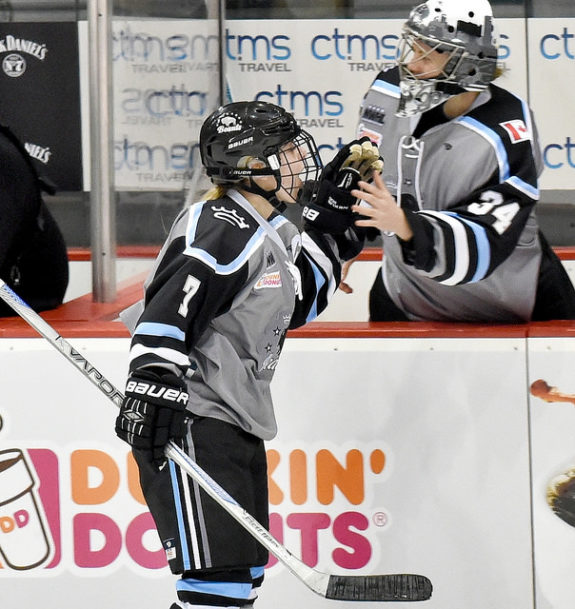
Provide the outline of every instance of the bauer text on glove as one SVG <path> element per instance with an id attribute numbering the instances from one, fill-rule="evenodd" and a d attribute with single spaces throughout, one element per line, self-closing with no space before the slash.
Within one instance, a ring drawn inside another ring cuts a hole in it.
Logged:
<path id="1" fill-rule="evenodd" d="M 133 447 L 149 452 L 149 460 L 161 465 L 165 461 L 164 450 L 168 441 L 181 439 L 185 435 L 188 397 L 185 383 L 175 375 L 170 373 L 161 374 L 147 370 L 134 372 L 127 381 L 125 395 L 116 423 L 116 434 Z"/>

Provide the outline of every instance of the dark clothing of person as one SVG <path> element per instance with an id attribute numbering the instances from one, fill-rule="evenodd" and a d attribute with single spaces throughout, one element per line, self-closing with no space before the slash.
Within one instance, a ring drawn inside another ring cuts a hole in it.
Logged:
<path id="1" fill-rule="evenodd" d="M 2 234 L 0 241 L 0 278 L 37 312 L 53 308 L 62 303 L 69 281 L 68 259 L 64 239 L 56 222 L 43 200 L 39 178 L 25 149 L 8 128 L 0 126 L 0 219 Z M 0 302 L 0 316 L 7 317 L 17 315 L 8 305 Z"/>

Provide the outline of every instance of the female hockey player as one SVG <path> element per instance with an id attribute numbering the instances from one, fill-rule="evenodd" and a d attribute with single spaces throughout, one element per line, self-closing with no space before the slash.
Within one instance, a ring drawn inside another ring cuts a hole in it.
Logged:
<path id="1" fill-rule="evenodd" d="M 432 320 L 478 322 L 511 322 L 575 318 L 575 291 L 566 273 L 539 230 L 534 208 L 539 196 L 538 179 L 542 166 L 537 133 L 531 111 L 523 100 L 491 83 L 499 73 L 496 44 L 493 33 L 492 12 L 488 0 L 429 0 L 413 9 L 403 28 L 398 65 L 377 75 L 362 104 L 359 132 L 378 144 L 385 163 L 383 176 L 353 192 L 371 207 L 354 207 L 368 217 L 355 223 L 359 227 L 380 229 L 383 238 L 384 262 L 370 293 L 370 320 Z"/>
<path id="2" fill-rule="evenodd" d="M 350 224 L 352 198 L 347 191 L 348 204 L 330 210 L 327 193 L 343 193 L 331 180 L 349 160 L 353 148 L 354 158 L 371 155 L 365 167 L 378 162 L 377 147 L 346 146 L 321 173 L 316 146 L 291 115 L 278 106 L 260 102 L 237 102 L 221 107 L 206 119 L 199 136 L 202 161 L 215 186 L 206 199 L 185 210 L 176 220 L 147 283 L 143 309 L 132 332 L 129 375 L 124 402 L 116 422 L 117 435 L 131 445 L 140 470 L 141 485 L 158 530 L 172 573 L 182 575 L 177 584 L 178 600 L 171 609 L 203 607 L 251 607 L 268 558 L 266 551 L 233 519 L 171 463 L 165 464 L 164 447 L 169 439 L 177 440 L 193 459 L 264 526 L 268 526 L 267 470 L 264 443 L 277 433 L 269 387 L 288 328 L 300 326 L 320 313 L 337 287 L 340 275 L 340 255 L 335 239 L 328 234 L 340 214 L 344 228 Z M 310 221 L 313 227 L 302 234 L 278 212 L 295 202 L 303 183 L 319 186 Z M 337 240 L 342 245 L 346 237 L 338 233 Z M 324 212 L 329 218 L 322 227 Z"/>

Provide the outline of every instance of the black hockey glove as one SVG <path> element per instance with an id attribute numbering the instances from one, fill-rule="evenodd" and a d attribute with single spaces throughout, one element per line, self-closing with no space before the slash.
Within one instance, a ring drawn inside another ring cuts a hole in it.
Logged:
<path id="1" fill-rule="evenodd" d="M 301 193 L 300 202 L 305 206 L 302 215 L 307 223 L 323 232 L 335 235 L 344 234 L 357 218 L 351 210 L 351 206 L 355 204 L 356 198 L 350 194 L 351 190 L 356 189 L 360 180 L 367 181 L 372 180 L 374 171 L 381 171 L 383 167 L 383 161 L 379 154 L 378 148 L 366 136 L 358 140 L 354 140 L 340 150 L 331 162 L 326 165 L 317 183 L 312 185 L 306 183 Z"/>
<path id="2" fill-rule="evenodd" d="M 125 395 L 115 426 L 116 435 L 133 447 L 149 453 L 148 459 L 159 467 L 165 462 L 164 449 L 169 440 L 179 440 L 186 434 L 186 408 L 188 400 L 187 390 L 184 382 L 172 373 L 158 374 L 149 370 L 141 370 L 132 374 L 127 381 Z"/>

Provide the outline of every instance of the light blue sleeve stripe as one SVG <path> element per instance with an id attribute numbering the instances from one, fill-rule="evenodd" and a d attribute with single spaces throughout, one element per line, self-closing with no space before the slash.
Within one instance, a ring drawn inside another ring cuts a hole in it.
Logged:
<path id="1" fill-rule="evenodd" d="M 371 88 L 375 90 L 384 92 L 396 98 L 400 98 L 401 94 L 400 91 L 400 87 L 392 84 L 386 81 L 380 79 L 376 79 L 373 84 Z"/>
<path id="2" fill-rule="evenodd" d="M 311 309 L 306 319 L 306 323 L 311 321 L 318 316 L 317 307 L 317 295 L 326 282 L 324 277 L 321 272 L 319 268 L 310 257 L 306 255 L 306 257 L 311 264 L 314 275 L 316 286 L 316 298 Z"/>
<path id="3" fill-rule="evenodd" d="M 499 166 L 500 167 L 501 179 L 503 181 L 507 180 L 510 176 L 509 160 L 503 143 L 499 135 L 494 131 L 482 123 L 468 116 L 464 116 L 456 119 L 456 122 L 460 123 L 472 129 L 477 132 L 490 142 L 495 151 Z"/>
<path id="4" fill-rule="evenodd" d="M 469 283 L 474 283 L 484 278 L 488 270 L 491 256 L 491 248 L 486 234 L 486 230 L 481 226 L 464 218 L 453 212 L 443 212 L 469 226 L 474 234 L 477 250 L 478 259 L 475 273 Z"/>
<path id="5" fill-rule="evenodd" d="M 189 549 L 187 544 L 185 526 L 181 506 L 181 502 L 175 465 L 171 460 L 167 460 L 170 468 L 170 474 L 172 482 L 172 489 L 173 493 L 178 525 L 179 537 L 181 544 L 183 565 L 185 570 L 190 570 L 192 567 L 190 559 Z"/>
<path id="6" fill-rule="evenodd" d="M 269 224 L 276 230 L 281 226 L 287 223 L 288 223 L 288 221 L 284 216 L 280 215 L 279 215 L 269 220 Z"/>
<path id="7" fill-rule="evenodd" d="M 265 569 L 262 565 L 257 567 L 251 567 L 250 569 L 250 573 L 253 579 L 256 579 L 263 576 L 265 571 Z"/>
<path id="8" fill-rule="evenodd" d="M 173 338 L 183 342 L 185 339 L 185 333 L 177 327 L 168 324 L 148 322 L 145 322 L 138 325 L 134 331 L 134 335 L 141 335 L 156 336 Z"/>
<path id="9" fill-rule="evenodd" d="M 512 176 L 505 181 L 513 186 L 513 187 L 527 195 L 534 200 L 538 200 L 540 197 L 539 189 L 530 185 L 516 176 Z"/>
<path id="10" fill-rule="evenodd" d="M 176 589 L 179 591 L 186 591 L 195 592 L 201 594 L 222 596 L 230 599 L 249 599 L 252 588 L 252 583 L 207 581 L 189 578 L 185 578 L 176 582 Z"/>
<path id="11" fill-rule="evenodd" d="M 197 227 L 201 213 L 202 213 L 205 202 L 200 202 L 202 203 L 197 203 L 191 207 L 190 212 L 186 234 L 186 243 L 191 243 L 195 238 Z"/>

